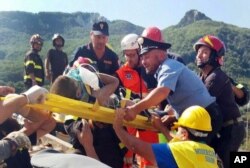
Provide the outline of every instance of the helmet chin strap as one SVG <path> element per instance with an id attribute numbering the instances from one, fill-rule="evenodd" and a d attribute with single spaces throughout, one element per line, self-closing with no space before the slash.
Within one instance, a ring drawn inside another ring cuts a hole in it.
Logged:
<path id="1" fill-rule="evenodd" d="M 55 45 L 56 50 L 57 49 L 60 49 L 64 46 L 62 45 Z"/>
<path id="2" fill-rule="evenodd" d="M 32 47 L 33 50 L 37 53 L 41 51 L 41 49 L 39 49 L 39 50 Z"/>
<path id="3" fill-rule="evenodd" d="M 203 62 L 198 65 L 197 64 L 198 68 L 202 69 L 203 68 L 207 65 L 210 65 L 214 67 L 217 67 L 219 64 L 216 59 L 217 59 L 217 55 L 215 51 L 212 51 L 210 55 L 208 60 L 205 62 Z"/>
<path id="4" fill-rule="evenodd" d="M 202 61 L 202 63 L 197 65 L 198 67 L 198 68 L 202 69 L 203 68 L 207 65 L 209 64 L 207 60 L 204 64 Z"/>

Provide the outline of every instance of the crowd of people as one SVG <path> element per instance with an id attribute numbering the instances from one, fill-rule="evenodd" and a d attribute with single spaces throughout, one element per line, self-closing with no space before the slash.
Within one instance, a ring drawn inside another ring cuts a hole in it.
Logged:
<path id="1" fill-rule="evenodd" d="M 164 41 L 161 30 L 156 27 L 148 27 L 139 35 L 132 33 L 125 35 L 121 41 L 121 48 L 125 61 L 123 65 L 119 64 L 119 56 L 108 46 L 109 28 L 107 21 L 100 21 L 93 24 L 90 34 L 90 43 L 77 48 L 73 55 L 73 60 L 68 61 L 67 55 L 63 50 L 66 41 L 61 34 L 55 34 L 52 38 L 53 48 L 48 51 L 44 66 L 40 54 L 43 44 L 43 38 L 38 34 L 32 35 L 30 39 L 31 48 L 26 54 L 24 61 L 24 83 L 27 90 L 20 94 L 16 94 L 14 88 L 7 86 L 0 86 L 0 95 L 4 97 L 0 103 L 0 160 L 4 160 L 8 167 L 12 168 L 21 167 L 50 167 L 56 164 L 60 167 L 76 167 L 94 165 L 101 167 L 130 168 L 136 166 L 141 168 L 190 167 L 229 167 L 230 152 L 238 150 L 245 136 L 244 122 L 238 107 L 248 104 L 249 98 L 248 91 L 244 86 L 233 81 L 221 68 L 226 51 L 223 41 L 214 35 L 206 35 L 200 38 L 194 45 L 196 56 L 195 63 L 200 71 L 198 75 L 188 68 L 182 58 L 176 54 L 169 52 L 171 44 Z M 52 112 L 30 108 L 25 105 L 43 103 L 48 92 L 73 99 L 100 105 L 115 109 L 115 118 L 113 124 L 109 124 L 72 116 L 64 116 L 64 122 L 60 123 L 53 117 Z M 29 151 L 30 147 L 36 144 L 39 138 L 55 129 L 69 135 L 70 141 L 74 148 L 74 154 L 65 154 L 52 150 L 42 151 L 30 158 Z M 157 131 L 145 130 L 122 126 L 124 121 L 133 121 L 137 115 L 147 116 Z M 24 117 L 24 123 L 21 127 L 13 117 L 13 113 Z M 44 88 L 45 78 L 50 82 L 50 91 Z M 121 99 L 126 102 L 122 105 L 118 104 Z M 166 138 L 164 144 L 161 137 Z"/>

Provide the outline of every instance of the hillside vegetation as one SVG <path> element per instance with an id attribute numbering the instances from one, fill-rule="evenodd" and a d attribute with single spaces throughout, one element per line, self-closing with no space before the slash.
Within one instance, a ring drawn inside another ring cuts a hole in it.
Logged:
<path id="1" fill-rule="evenodd" d="M 76 48 L 89 42 L 89 33 L 93 23 L 99 19 L 105 19 L 109 23 L 110 33 L 109 43 L 119 56 L 121 55 L 120 44 L 121 39 L 125 34 L 132 33 L 141 34 L 144 28 L 123 20 L 118 20 L 110 21 L 97 13 L 83 13 L 79 12 L 73 13 L 47 12 L 33 13 L 12 11 L 14 12 L 0 12 L 0 85 L 9 85 L 14 86 L 19 94 L 24 89 L 23 80 L 23 62 L 25 54 L 29 48 L 29 39 L 32 34 L 39 33 L 45 40 L 41 55 L 44 61 L 47 52 L 52 46 L 51 39 L 54 33 L 60 33 L 66 40 L 64 50 L 71 60 L 71 55 Z M 191 69 L 198 70 L 194 64 L 195 54 L 193 48 L 193 44 L 201 37 L 206 34 L 212 34 L 221 38 L 225 43 L 227 50 L 225 60 L 224 70 L 234 79 L 250 87 L 250 29 L 242 28 L 221 22 L 214 21 L 210 18 L 196 10 L 192 10 L 187 12 L 177 25 L 170 26 L 162 30 L 166 41 L 172 44 L 171 51 L 180 54 Z M 250 147 L 250 140 L 246 137 L 246 142 L 241 148 L 248 151 Z M 247 112 L 249 108 L 245 107 L 240 109 L 242 113 Z M 246 120 L 249 118 L 249 115 L 244 115 Z"/>
<path id="2" fill-rule="evenodd" d="M 23 62 L 24 56 L 29 48 L 29 39 L 32 34 L 37 33 L 41 34 L 45 41 L 44 46 L 41 52 L 41 57 L 45 58 L 47 52 L 52 46 L 51 38 L 54 33 L 59 33 L 63 35 L 66 41 L 64 50 L 70 58 L 75 48 L 89 41 L 89 33 L 94 22 L 101 18 L 108 21 L 110 29 L 110 36 L 109 43 L 118 54 L 121 55 L 120 46 L 119 46 L 121 38 L 126 34 L 131 33 L 141 34 L 143 27 L 135 25 L 127 21 L 121 20 L 110 21 L 97 13 L 83 13 L 79 12 L 75 13 L 45 12 L 41 12 L 36 14 L 24 12 L 0 12 L 0 84 L 9 84 L 15 86 L 19 92 L 23 89 L 23 84 L 22 80 L 23 72 Z M 213 34 L 219 36 L 225 43 L 227 49 L 227 53 L 225 59 L 225 64 L 224 68 L 230 76 L 245 84 L 249 85 L 250 71 L 250 43 L 250 30 L 221 22 L 214 21 L 205 15 L 195 10 L 190 10 L 186 14 L 177 25 L 171 26 L 163 30 L 165 40 L 173 44 L 171 50 L 181 55 L 192 70 L 196 68 L 194 64 L 195 53 L 192 47 L 195 42 L 202 36 L 206 34 Z"/>

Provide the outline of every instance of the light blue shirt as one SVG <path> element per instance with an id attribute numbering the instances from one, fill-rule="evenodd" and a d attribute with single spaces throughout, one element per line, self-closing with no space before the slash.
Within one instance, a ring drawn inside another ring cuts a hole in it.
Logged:
<path id="1" fill-rule="evenodd" d="M 163 86 L 171 90 L 171 91 L 167 99 L 170 105 L 175 109 L 177 118 L 181 115 L 184 110 L 189 107 L 194 105 L 198 105 L 205 108 L 212 103 L 215 102 L 215 97 L 210 96 L 209 92 L 208 91 L 205 86 L 196 74 L 184 65 L 175 60 L 171 59 L 166 59 L 159 67 L 155 75 L 158 82 L 158 87 L 162 87 Z"/>

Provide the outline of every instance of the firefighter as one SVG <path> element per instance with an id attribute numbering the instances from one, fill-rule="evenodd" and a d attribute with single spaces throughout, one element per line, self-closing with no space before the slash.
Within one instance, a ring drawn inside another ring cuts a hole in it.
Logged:
<path id="1" fill-rule="evenodd" d="M 221 60 L 225 54 L 226 49 L 224 43 L 218 37 L 211 35 L 206 35 L 201 38 L 194 44 L 194 48 L 197 54 L 196 57 L 196 63 L 201 72 L 200 75 L 201 80 L 203 81 L 209 92 L 212 96 L 216 97 L 216 101 L 220 108 L 223 115 L 223 124 L 222 128 L 219 133 L 220 137 L 213 140 L 213 146 L 215 150 L 223 161 L 225 168 L 229 168 L 230 158 L 230 151 L 236 151 L 239 149 L 240 145 L 244 138 L 245 134 L 244 122 L 242 118 L 238 107 L 235 100 L 235 96 L 232 87 L 230 78 L 227 75 L 221 68 Z"/>
<path id="2" fill-rule="evenodd" d="M 35 34 L 31 36 L 30 41 L 31 48 L 26 54 L 24 61 L 24 67 L 25 65 L 24 72 L 24 83 L 26 87 L 26 89 L 28 89 L 32 86 L 36 85 L 43 86 L 44 84 L 44 71 L 43 62 L 39 54 L 40 50 L 41 51 L 43 44 L 43 40 L 39 34 Z"/>
<path id="3" fill-rule="evenodd" d="M 45 60 L 45 71 L 46 77 L 49 81 L 54 82 L 55 79 L 60 75 L 62 75 L 68 63 L 68 59 L 67 55 L 62 49 L 64 46 L 65 41 L 63 37 L 59 34 L 57 33 L 52 37 L 52 41 L 54 48 L 55 49 L 50 49 L 47 54 L 47 58 Z"/>

